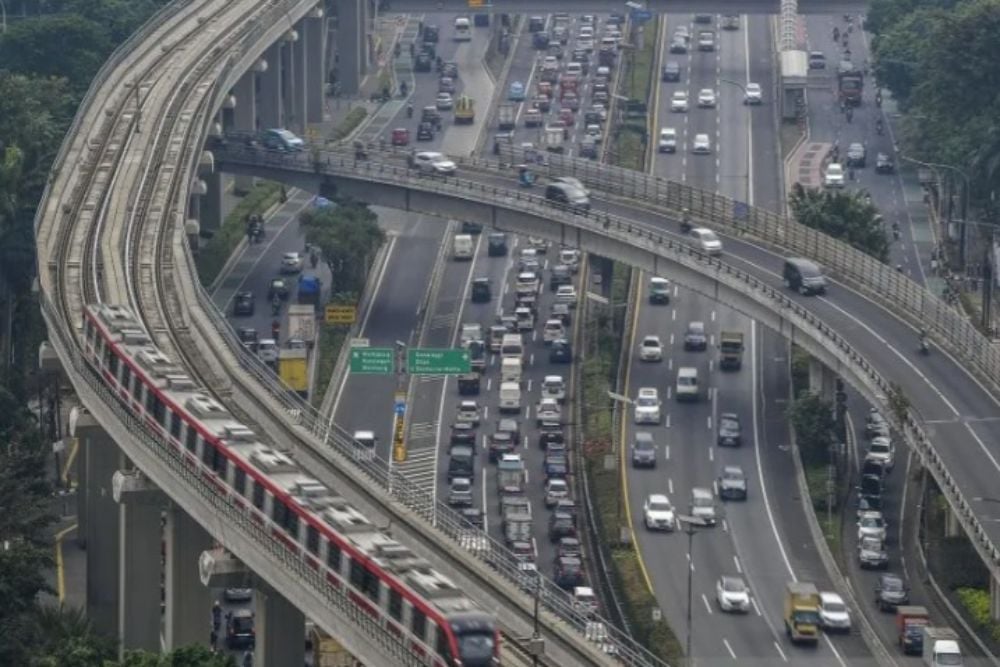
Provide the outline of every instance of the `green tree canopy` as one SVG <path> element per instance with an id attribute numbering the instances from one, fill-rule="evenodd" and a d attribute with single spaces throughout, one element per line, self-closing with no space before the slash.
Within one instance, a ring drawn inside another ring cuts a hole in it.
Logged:
<path id="1" fill-rule="evenodd" d="M 113 663 L 113 667 L 236 667 L 236 662 L 232 656 L 221 654 L 215 654 L 205 645 L 193 645 L 191 646 L 181 647 L 169 653 L 163 654 L 156 654 L 143 651 L 128 651 L 122 661 Z"/>
<path id="2" fill-rule="evenodd" d="M 305 229 L 307 242 L 320 248 L 323 260 L 328 266 L 333 277 L 332 293 L 359 293 L 365 284 L 368 270 L 377 250 L 385 240 L 385 233 L 377 226 L 377 217 L 366 205 L 356 202 L 348 201 L 334 206 L 306 211 L 301 215 L 301 223 Z"/>
<path id="3" fill-rule="evenodd" d="M 852 246 L 884 262 L 888 257 L 888 242 L 879 220 L 877 207 L 866 201 L 861 192 L 830 191 L 804 187 L 797 182 L 793 187 L 789 200 L 794 217 L 799 222 L 848 243 Z"/>
<path id="4" fill-rule="evenodd" d="M 834 444 L 835 422 L 832 403 L 811 392 L 802 392 L 788 408 L 788 416 L 791 424 L 795 431 L 795 436 L 804 464 L 808 465 L 827 462 L 829 455 L 829 449 Z"/>
<path id="5" fill-rule="evenodd" d="M 111 51 L 111 44 L 107 30 L 93 21 L 74 15 L 54 15 L 28 19 L 11 24 L 7 32 L 0 40 L 0 60 L 5 67 L 23 74 L 29 74 L 43 78 L 52 77 L 68 79 L 72 88 L 77 91 L 83 91 L 88 87 L 91 79 Z"/>

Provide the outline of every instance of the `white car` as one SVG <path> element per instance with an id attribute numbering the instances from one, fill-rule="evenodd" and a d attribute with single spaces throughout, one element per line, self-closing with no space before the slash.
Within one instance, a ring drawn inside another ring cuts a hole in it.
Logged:
<path id="1" fill-rule="evenodd" d="M 845 175 L 842 165 L 838 163 L 830 163 L 826 168 L 824 175 L 824 187 L 831 188 L 841 188 L 845 187 Z"/>
<path id="2" fill-rule="evenodd" d="M 710 139 L 708 134 L 696 134 L 694 138 L 692 149 L 692 153 L 697 154 L 711 154 L 712 151 Z"/>
<path id="3" fill-rule="evenodd" d="M 891 470 L 894 466 L 894 445 L 889 437 L 879 436 L 873 438 L 870 442 L 866 458 L 879 461 L 884 465 L 887 471 Z"/>
<path id="4" fill-rule="evenodd" d="M 863 513 L 857 522 L 858 532 L 857 538 L 859 542 L 865 537 L 875 537 L 884 542 L 886 539 L 887 525 L 881 512 L 875 511 Z"/>
<path id="5" fill-rule="evenodd" d="M 560 403 L 565 402 L 566 389 L 565 382 L 562 376 L 556 375 L 548 375 L 544 377 L 542 384 L 542 398 L 551 398 Z"/>
<path id="6" fill-rule="evenodd" d="M 697 248 L 706 254 L 716 256 L 722 254 L 722 245 L 721 241 L 715 233 L 710 229 L 698 227 L 691 230 L 690 234 Z"/>
<path id="7" fill-rule="evenodd" d="M 659 136 L 658 151 L 662 153 L 671 153 L 676 152 L 677 144 L 677 133 L 675 128 L 661 128 Z"/>
<path id="8" fill-rule="evenodd" d="M 416 153 L 413 157 L 412 161 L 415 168 L 422 172 L 431 173 L 442 175 L 454 175 L 457 170 L 457 164 L 443 154 L 438 152 L 425 151 Z"/>
<path id="9" fill-rule="evenodd" d="M 436 108 L 443 111 L 453 109 L 454 101 L 452 95 L 446 92 L 438 93 L 436 100 Z"/>
<path id="10" fill-rule="evenodd" d="M 688 95 L 686 91 L 675 91 L 672 96 L 670 104 L 670 110 L 673 112 L 684 112 L 688 111 Z"/>
<path id="11" fill-rule="evenodd" d="M 469 423 L 478 427 L 480 422 L 480 410 L 477 402 L 472 400 L 465 400 L 460 402 L 458 407 L 456 421 Z"/>
<path id="12" fill-rule="evenodd" d="M 676 528 L 675 517 L 675 511 L 666 495 L 658 494 L 651 494 L 646 499 L 643 506 L 643 514 L 645 527 L 649 530 L 661 530 L 672 531 Z"/>
<path id="13" fill-rule="evenodd" d="M 659 424 L 661 419 L 661 403 L 659 398 L 657 389 L 650 387 L 639 388 L 637 398 L 635 399 L 634 416 L 634 420 L 636 424 Z"/>
<path id="14" fill-rule="evenodd" d="M 823 628 L 827 630 L 832 630 L 849 631 L 851 627 L 851 621 L 848 608 L 839 594 L 832 592 L 820 592 L 820 623 Z"/>
<path id="15" fill-rule="evenodd" d="M 530 271 L 518 273 L 515 284 L 515 290 L 517 294 L 538 294 L 540 282 L 537 273 Z"/>
<path id="16" fill-rule="evenodd" d="M 585 135 L 591 137 L 595 143 L 600 143 L 603 139 L 603 135 L 599 124 L 591 124 L 586 126 Z"/>
<path id="17" fill-rule="evenodd" d="M 640 344 L 640 360 L 645 361 L 657 362 L 662 361 L 662 345 L 659 337 L 655 335 L 649 335 L 644 337 Z"/>
<path id="18" fill-rule="evenodd" d="M 282 257 L 280 269 L 280 272 L 284 274 L 292 274 L 300 272 L 303 267 L 302 257 L 300 253 L 296 252 L 285 252 Z"/>
<path id="19" fill-rule="evenodd" d="M 590 193 L 589 189 L 583 184 L 583 182 L 576 178 L 571 176 L 560 176 L 552 179 L 552 183 L 563 183 L 579 190 L 589 197 Z"/>
<path id="20" fill-rule="evenodd" d="M 538 403 L 536 407 L 536 420 L 539 425 L 544 421 L 559 422 L 561 419 L 561 407 L 555 398 L 543 397 Z"/>
<path id="21" fill-rule="evenodd" d="M 743 578 L 735 575 L 722 575 L 716 583 L 716 597 L 720 609 L 725 612 L 748 612 L 750 608 L 750 599 L 749 590 Z"/>
<path id="22" fill-rule="evenodd" d="M 575 287 L 572 285 L 560 285 L 557 289 L 555 296 L 555 303 L 564 303 L 573 308 L 577 305 L 577 293 Z"/>
<path id="23" fill-rule="evenodd" d="M 762 104 L 762 90 L 760 84 L 752 82 L 746 83 L 745 91 L 744 104 L 751 105 L 758 105 Z"/>
<path id="24" fill-rule="evenodd" d="M 716 92 L 710 89 L 701 89 L 698 94 L 698 106 L 701 108 L 715 108 L 717 103 Z"/>

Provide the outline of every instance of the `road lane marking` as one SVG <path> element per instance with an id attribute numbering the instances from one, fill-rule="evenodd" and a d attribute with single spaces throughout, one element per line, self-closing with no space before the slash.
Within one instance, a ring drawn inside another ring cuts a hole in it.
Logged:
<path id="1" fill-rule="evenodd" d="M 733 557 L 734 563 L 737 573 L 743 574 L 742 573 L 742 569 L 739 558 L 736 554 Z"/>
<path id="2" fill-rule="evenodd" d="M 729 643 L 727 639 L 723 638 L 723 642 L 728 651 L 733 659 L 737 659 L 737 657 L 735 653 Z"/>
<path id="3" fill-rule="evenodd" d="M 751 597 L 751 603 L 755 611 L 758 616 L 763 616 L 763 615 L 754 597 Z"/>
<path id="4" fill-rule="evenodd" d="M 782 649 L 780 645 L 777 641 L 774 641 L 774 646 L 778 652 L 784 662 L 788 662 L 788 659 Z"/>
<path id="5" fill-rule="evenodd" d="M 707 610 L 708 614 L 712 615 L 713 611 L 711 605 L 708 600 L 706 595 L 703 593 L 701 596 Z"/>

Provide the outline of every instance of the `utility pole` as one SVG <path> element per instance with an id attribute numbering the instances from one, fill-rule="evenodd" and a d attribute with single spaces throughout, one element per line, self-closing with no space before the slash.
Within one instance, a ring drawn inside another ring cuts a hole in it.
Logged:
<path id="1" fill-rule="evenodd" d="M 694 663 L 692 651 L 693 574 L 694 565 L 693 560 L 693 542 L 697 527 L 706 525 L 700 517 L 685 515 L 677 515 L 676 519 L 683 525 L 683 529 L 688 537 L 688 561 L 687 584 L 686 625 L 686 631 L 685 654 L 687 667 L 692 667 Z"/>

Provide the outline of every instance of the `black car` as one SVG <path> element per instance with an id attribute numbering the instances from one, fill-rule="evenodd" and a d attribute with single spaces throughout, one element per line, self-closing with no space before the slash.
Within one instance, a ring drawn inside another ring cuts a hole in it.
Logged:
<path id="1" fill-rule="evenodd" d="M 451 444 L 475 445 L 476 441 L 476 433 L 475 426 L 467 422 L 458 422 L 452 425 L 450 440 Z"/>
<path id="2" fill-rule="evenodd" d="M 863 474 L 860 479 L 860 483 L 858 490 L 861 495 L 869 497 L 881 497 L 882 495 L 884 477 L 880 474 Z"/>
<path id="3" fill-rule="evenodd" d="M 553 342 L 549 352 L 549 359 L 550 363 L 572 363 L 572 350 L 570 342 L 565 339 L 560 339 Z"/>
<path id="4" fill-rule="evenodd" d="M 540 32 L 544 30 L 546 21 L 543 16 L 530 16 L 529 19 L 528 30 L 532 33 L 536 33 Z"/>
<path id="5" fill-rule="evenodd" d="M 878 153 L 877 155 L 875 169 L 876 173 L 885 174 L 891 174 L 895 172 L 895 166 L 893 161 L 886 153 Z"/>
<path id="6" fill-rule="evenodd" d="M 539 435 L 538 440 L 540 448 L 547 450 L 555 443 L 560 443 L 565 444 L 565 436 L 563 430 L 562 425 L 556 422 L 543 422 L 539 427 Z"/>
<path id="7" fill-rule="evenodd" d="M 423 28 L 423 41 L 426 43 L 439 43 L 439 28 L 435 25 L 425 25 Z"/>
<path id="8" fill-rule="evenodd" d="M 482 224 L 474 221 L 463 220 L 461 226 L 461 234 L 477 235 L 482 233 L 483 228 Z"/>
<path id="9" fill-rule="evenodd" d="M 248 609 L 238 609 L 227 614 L 226 621 L 226 645 L 229 650 L 254 648 L 255 644 L 254 617 L 252 612 Z"/>
<path id="10" fill-rule="evenodd" d="M 547 453 L 543 465 L 546 480 L 547 479 L 564 479 L 568 476 L 569 470 L 569 466 L 567 457 L 551 453 Z"/>
<path id="11" fill-rule="evenodd" d="M 503 455 L 514 451 L 517 445 L 517 441 L 512 433 L 508 431 L 498 431 L 490 435 L 488 453 L 489 460 L 492 464 L 498 462 Z"/>
<path id="12" fill-rule="evenodd" d="M 555 265 L 552 269 L 549 282 L 550 290 L 556 291 L 559 286 L 572 284 L 572 272 L 569 266 L 560 264 L 561 265 Z"/>
<path id="13" fill-rule="evenodd" d="M 881 611 L 893 611 L 897 607 L 901 605 L 905 605 L 909 603 L 909 590 L 902 578 L 898 575 L 886 573 L 879 576 L 878 580 L 874 589 L 875 599 L 875 603 Z"/>
<path id="14" fill-rule="evenodd" d="M 421 53 L 416 56 L 414 63 L 414 71 L 419 72 L 430 72 L 433 67 L 433 57 L 426 53 Z"/>
<path id="15" fill-rule="evenodd" d="M 272 279 L 269 285 L 268 294 L 268 299 L 271 300 L 277 295 L 280 299 L 285 300 L 289 299 L 290 292 L 285 279 L 278 277 Z"/>
<path id="16" fill-rule="evenodd" d="M 846 163 L 848 167 L 853 167 L 864 168 L 866 165 L 866 150 L 863 144 L 858 142 L 856 142 L 849 145 L 846 155 Z"/>
<path id="17" fill-rule="evenodd" d="M 237 334 L 240 341 L 249 351 L 256 353 L 257 350 L 259 337 L 256 329 L 247 327 L 238 328 Z"/>
<path id="18" fill-rule="evenodd" d="M 556 560 L 565 557 L 571 557 L 578 558 L 581 554 L 581 545 L 579 540 L 574 537 L 563 537 L 559 539 L 556 549 Z"/>
<path id="19" fill-rule="evenodd" d="M 713 15 L 708 13 L 698 13 L 694 15 L 694 22 L 701 24 L 711 24 L 713 20 Z"/>
<path id="20" fill-rule="evenodd" d="M 824 294 L 827 288 L 827 282 L 820 267 L 808 258 L 786 258 L 783 270 L 783 278 L 786 287 L 798 291 L 801 295 Z"/>
<path id="21" fill-rule="evenodd" d="M 421 111 L 421 122 L 427 122 L 433 125 L 439 125 L 441 121 L 441 116 L 435 105 L 423 107 Z"/>
<path id="22" fill-rule="evenodd" d="M 674 61 L 668 61 L 663 68 L 661 77 L 663 82 L 676 82 L 680 81 L 680 66 L 678 62 Z"/>
<path id="23" fill-rule="evenodd" d="M 474 280 L 472 284 L 471 293 L 471 299 L 473 303 L 486 303 L 490 301 L 492 297 L 491 282 L 488 277 L 481 277 Z"/>
<path id="24" fill-rule="evenodd" d="M 566 556 L 557 558 L 555 565 L 554 576 L 556 584 L 565 590 L 569 590 L 582 584 L 584 580 L 582 568 L 582 563 L 579 558 Z"/>
<path id="25" fill-rule="evenodd" d="M 466 508 L 459 510 L 460 515 L 471 525 L 478 528 L 483 528 L 484 524 L 484 518 L 482 509 L 474 508 Z"/>
<path id="26" fill-rule="evenodd" d="M 544 32 L 537 32 L 533 34 L 532 41 L 533 47 L 538 50 L 548 49 L 550 42 L 550 38 L 549 34 L 543 31 Z"/>
<path id="27" fill-rule="evenodd" d="M 741 446 L 741 425 L 738 414 L 733 413 L 723 413 L 719 415 L 718 436 L 718 446 Z"/>
<path id="28" fill-rule="evenodd" d="M 254 315 L 255 307 L 255 298 L 252 292 L 239 292 L 234 296 L 233 312 L 234 316 L 250 316 Z"/>
<path id="29" fill-rule="evenodd" d="M 452 61 L 443 62 L 440 69 L 441 76 L 451 78 L 457 81 L 458 77 L 458 66 L 456 62 Z"/>
<path id="30" fill-rule="evenodd" d="M 548 535 L 551 542 L 556 542 L 565 537 L 575 537 L 577 533 L 575 523 L 574 517 L 568 513 L 557 511 L 550 515 L 548 530 Z"/>
<path id="31" fill-rule="evenodd" d="M 417 141 L 430 141 L 434 139 L 435 133 L 433 124 L 430 122 L 421 122 L 418 127 L 416 137 Z"/>
<path id="32" fill-rule="evenodd" d="M 689 351 L 703 351 L 707 350 L 707 337 L 704 323 L 699 321 L 690 322 L 684 336 L 684 350 Z"/>
<path id="33" fill-rule="evenodd" d="M 498 232 L 490 233 L 487 238 L 488 244 L 488 255 L 492 257 L 507 255 L 508 251 L 507 238 L 506 234 Z"/>

